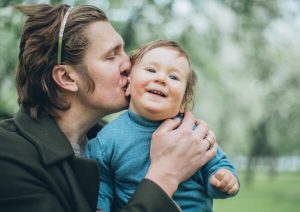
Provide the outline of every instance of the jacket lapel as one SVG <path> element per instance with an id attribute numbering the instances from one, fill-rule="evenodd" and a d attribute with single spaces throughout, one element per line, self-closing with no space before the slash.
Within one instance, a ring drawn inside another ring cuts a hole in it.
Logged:
<path id="1" fill-rule="evenodd" d="M 73 150 L 71 144 L 52 118 L 48 116 L 42 117 L 37 121 L 33 120 L 29 115 L 19 110 L 14 117 L 14 120 L 20 132 L 24 136 L 39 150 L 42 160 L 45 165 L 50 165 L 59 161 L 65 159 L 74 155 Z"/>
<path id="2" fill-rule="evenodd" d="M 77 177 L 77 179 L 88 201 L 91 206 L 96 206 L 97 204 L 98 195 L 99 189 L 99 168 L 97 162 L 93 160 L 89 160 L 82 158 L 75 157 L 73 161 L 73 169 Z"/>
<path id="3" fill-rule="evenodd" d="M 75 157 L 71 144 L 63 133 L 59 128 L 53 118 L 48 116 L 42 117 L 37 121 L 33 120 L 29 115 L 19 110 L 14 117 L 14 121 L 21 134 L 25 137 L 36 147 L 40 154 L 42 161 L 47 167 L 63 160 L 69 161 L 72 168 L 72 172 L 68 167 L 64 167 L 64 173 L 68 176 L 69 184 L 72 184 L 71 190 L 73 190 L 77 200 L 82 199 L 82 195 L 83 195 L 94 212 L 96 209 L 99 187 L 99 169 L 96 161 Z M 81 189 L 77 191 L 78 183 Z M 77 183 L 73 181 L 75 176 Z M 77 204 L 80 208 L 80 203 Z M 81 205 L 84 208 L 83 202 Z"/>

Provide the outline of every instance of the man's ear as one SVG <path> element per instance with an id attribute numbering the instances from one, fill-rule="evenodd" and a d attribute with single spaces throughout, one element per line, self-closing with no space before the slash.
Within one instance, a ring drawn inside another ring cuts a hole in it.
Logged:
<path id="1" fill-rule="evenodd" d="M 67 65 L 57 65 L 53 68 L 52 72 L 52 76 L 57 85 L 61 88 L 68 91 L 74 92 L 78 91 L 78 86 L 75 80 L 74 79 L 76 73 L 74 70 L 74 69 Z"/>
<path id="2" fill-rule="evenodd" d="M 128 77 L 128 85 L 125 92 L 125 96 L 128 96 L 126 97 L 130 96 L 130 85 L 131 79 L 132 78 Z"/>

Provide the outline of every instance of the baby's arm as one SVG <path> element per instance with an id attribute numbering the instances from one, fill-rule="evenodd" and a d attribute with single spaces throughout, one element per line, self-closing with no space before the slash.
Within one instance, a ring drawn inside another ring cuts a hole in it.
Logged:
<path id="1" fill-rule="evenodd" d="M 206 185 L 208 195 L 212 198 L 225 198 L 230 197 L 236 195 L 239 189 L 239 182 L 237 173 L 234 167 L 220 147 L 218 147 L 216 156 L 205 165 L 201 170 L 204 182 Z"/>

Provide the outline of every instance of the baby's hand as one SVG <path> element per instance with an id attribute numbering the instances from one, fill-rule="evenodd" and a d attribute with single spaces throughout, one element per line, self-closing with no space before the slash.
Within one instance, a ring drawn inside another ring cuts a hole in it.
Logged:
<path id="1" fill-rule="evenodd" d="M 215 174 L 211 177 L 210 181 L 211 185 L 212 185 L 218 188 L 220 191 L 225 192 L 229 194 L 235 194 L 239 189 L 239 185 L 238 181 L 236 177 L 232 172 L 227 169 L 223 168 L 222 168 L 218 170 L 217 170 Z"/>

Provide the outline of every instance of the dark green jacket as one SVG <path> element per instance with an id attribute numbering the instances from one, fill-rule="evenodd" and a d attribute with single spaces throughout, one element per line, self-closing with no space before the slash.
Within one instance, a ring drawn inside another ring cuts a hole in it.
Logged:
<path id="1" fill-rule="evenodd" d="M 96 212 L 97 195 L 99 182 L 98 174 L 99 172 L 97 163 L 94 161 L 75 157 L 70 143 L 52 118 L 46 117 L 42 118 L 38 121 L 34 121 L 25 113 L 19 111 L 14 118 L 0 122 L 0 212 L 32 212 L 36 211 L 43 212 Z M 155 184 L 148 180 L 143 180 L 140 185 L 131 201 L 123 211 L 178 211 L 177 207 L 169 197 Z"/>

